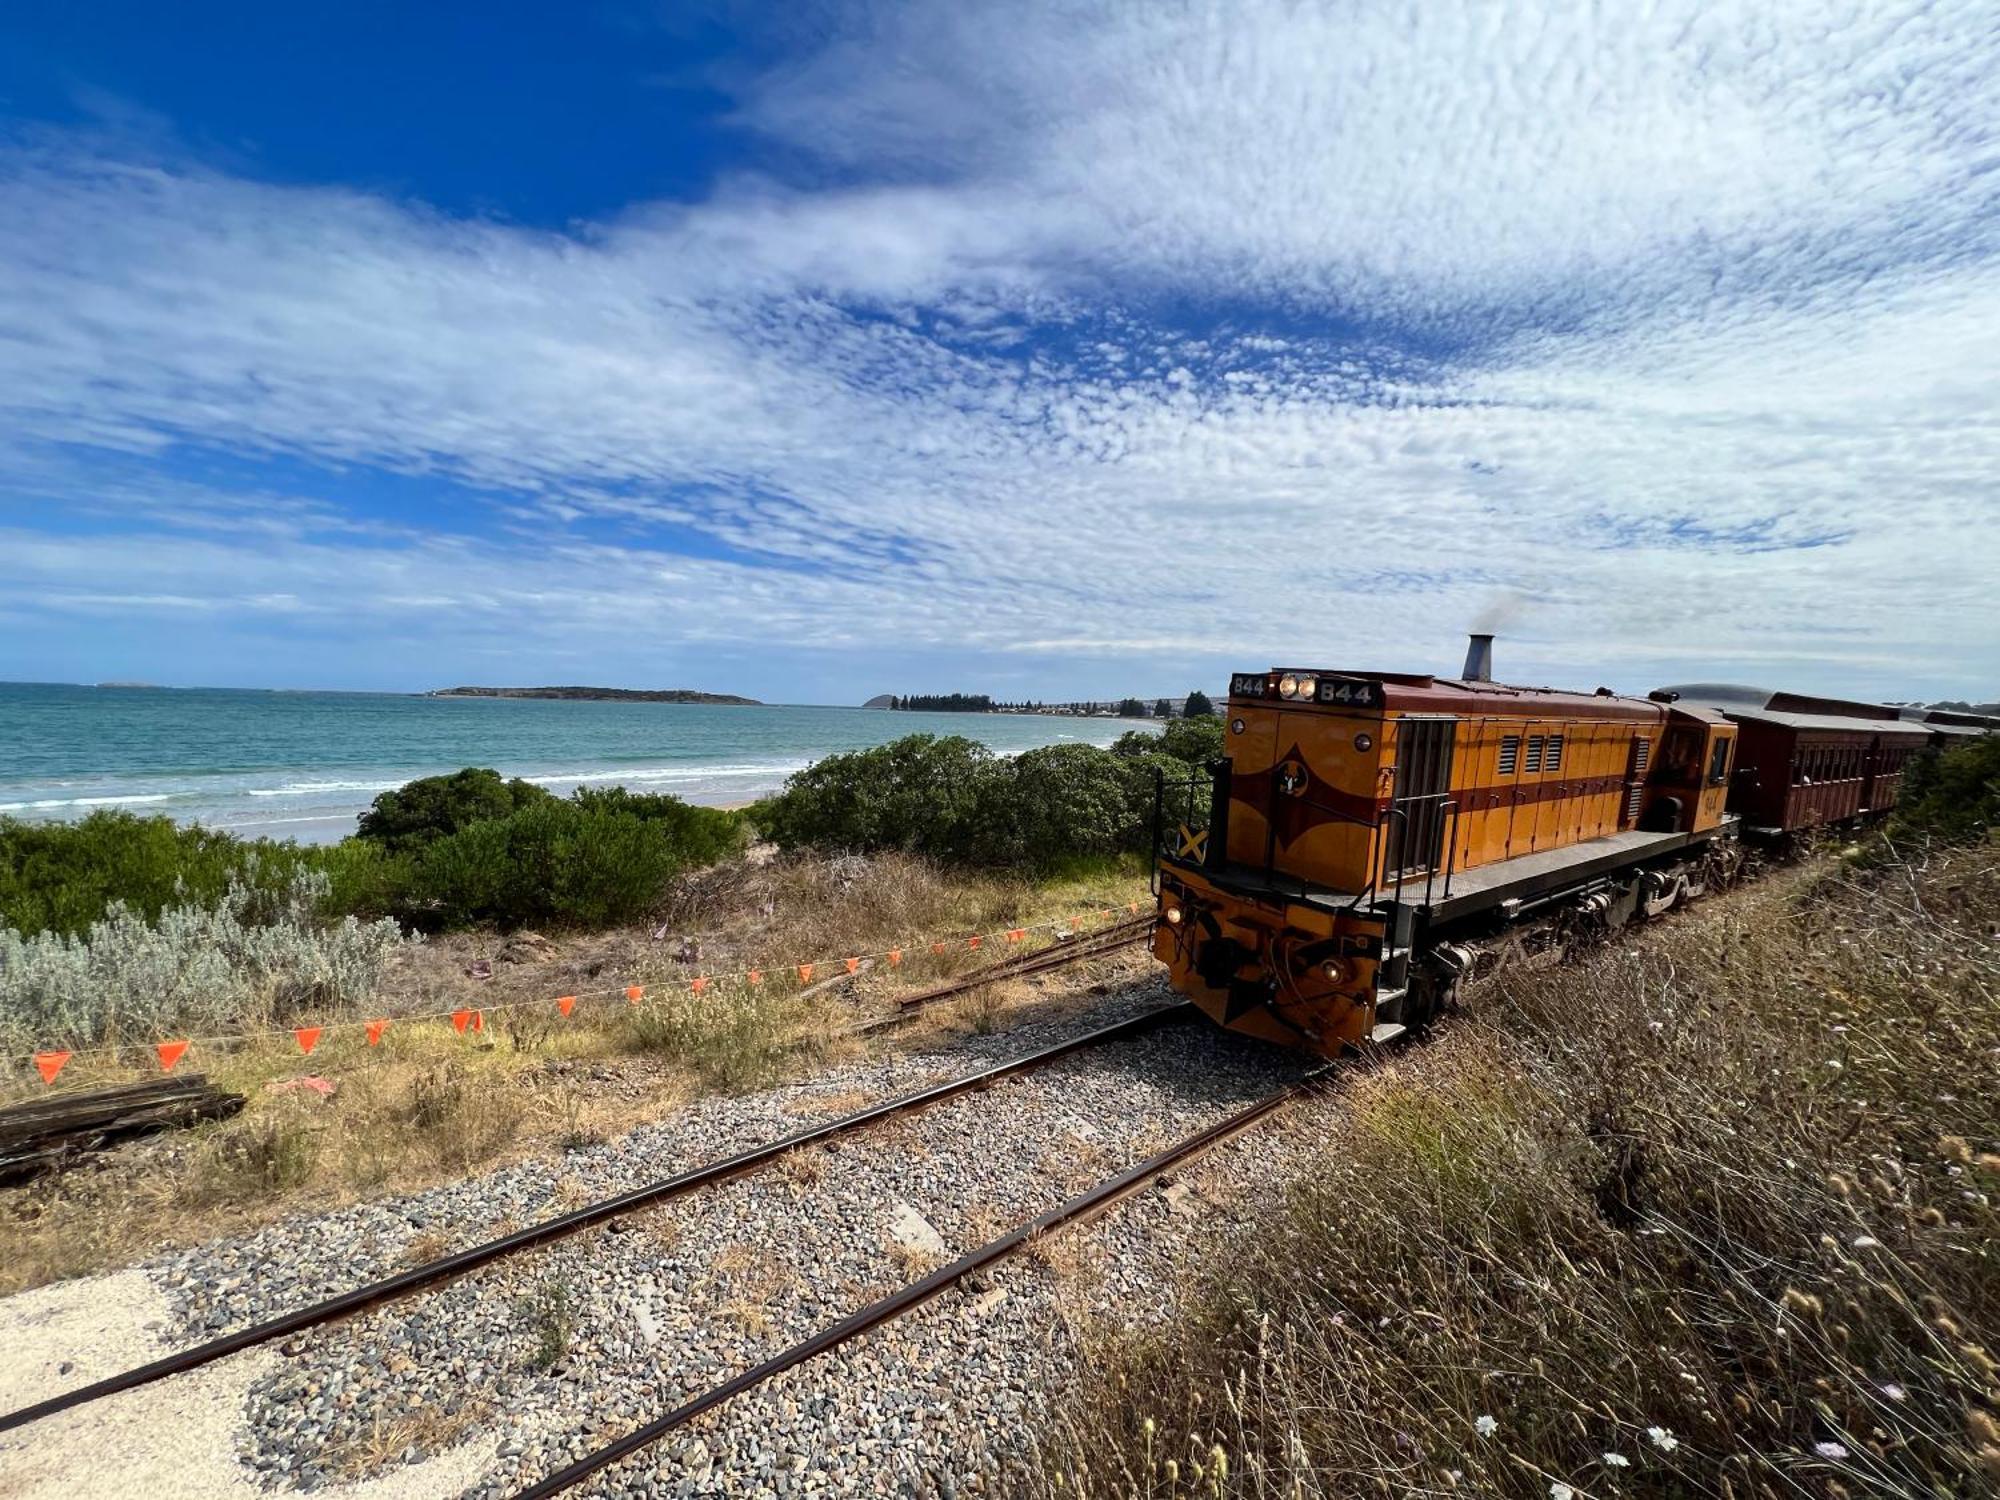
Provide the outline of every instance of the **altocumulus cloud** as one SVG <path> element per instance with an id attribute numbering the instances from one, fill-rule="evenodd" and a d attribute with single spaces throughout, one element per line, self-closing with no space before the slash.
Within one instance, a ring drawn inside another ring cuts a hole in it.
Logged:
<path id="1" fill-rule="evenodd" d="M 0 402 L 15 511 L 0 560 L 12 627 L 31 636 L 85 616 L 211 617 L 246 640 L 371 625 L 461 643 L 495 632 L 556 655 L 655 642 L 1071 654 L 1137 675 L 1158 664 L 1304 656 L 1434 665 L 1496 596 L 1519 600 L 1515 669 L 1639 685 L 1688 670 L 1870 691 L 1984 691 L 2000 646 L 2000 258 L 1991 104 L 2000 93 L 2000 32 L 1984 4 L 1276 5 L 842 8 L 737 93 L 738 119 L 785 169 L 729 179 L 700 204 L 648 203 L 561 234 L 453 217 L 365 192 L 261 183 L 174 152 L 135 153 L 80 134 L 15 136 L 0 158 Z M 364 519 L 340 500 L 352 474 L 393 475 L 473 498 L 477 525 Z M 246 493 L 190 479 L 189 454 L 286 467 Z M 87 510 L 88 537 L 45 518 Z"/>

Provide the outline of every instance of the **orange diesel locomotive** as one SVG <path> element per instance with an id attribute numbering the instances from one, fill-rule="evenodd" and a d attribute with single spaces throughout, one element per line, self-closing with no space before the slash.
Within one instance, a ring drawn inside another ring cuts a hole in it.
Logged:
<path id="1" fill-rule="evenodd" d="M 1330 1055 L 1365 1039 L 1386 1040 L 1430 1019 L 1462 978 L 1514 951 L 1551 944 L 1576 923 L 1601 928 L 1660 912 L 1736 869 L 1736 818 L 1726 811 L 1738 727 L 1720 712 L 1673 702 L 1506 686 L 1489 679 L 1491 636 L 1475 636 L 1461 677 L 1282 669 L 1234 675 L 1225 709 L 1225 754 L 1202 785 L 1163 790 L 1154 954 L 1169 966 L 1173 983 L 1225 1027 Z"/>

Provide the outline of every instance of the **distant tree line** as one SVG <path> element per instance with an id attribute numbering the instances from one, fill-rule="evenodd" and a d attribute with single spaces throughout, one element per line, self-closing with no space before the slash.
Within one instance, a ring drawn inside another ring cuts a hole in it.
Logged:
<path id="1" fill-rule="evenodd" d="M 940 712 L 991 712 L 996 706 L 990 695 L 978 694 L 951 693 L 947 694 L 926 694 L 892 697 L 891 708 L 897 710 Z"/>
<path id="2" fill-rule="evenodd" d="M 889 707 L 894 710 L 945 712 L 1086 713 L 1108 709 L 1120 717 L 1170 719 L 1177 715 L 1172 701 L 1162 696 L 1149 704 L 1136 696 L 1101 703 L 1082 701 L 1050 705 L 1038 700 L 998 701 L 985 694 L 932 694 L 890 695 Z M 1178 713 L 1182 717 L 1197 717 L 1216 713 L 1213 702 L 1204 692 L 1191 691 Z"/>

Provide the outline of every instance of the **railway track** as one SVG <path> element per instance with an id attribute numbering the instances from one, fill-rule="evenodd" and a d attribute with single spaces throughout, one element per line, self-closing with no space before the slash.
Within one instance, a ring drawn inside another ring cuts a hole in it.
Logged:
<path id="1" fill-rule="evenodd" d="M 989 984 L 1026 977 L 1123 950 L 1149 938 L 1155 921 L 1151 912 L 1145 912 L 1096 933 L 1062 942 L 1056 947 L 1007 959 L 969 974 L 898 999 L 896 1012 L 846 1028 L 845 1035 L 865 1035 L 905 1025 L 927 1007 L 970 993 Z"/>
<path id="2" fill-rule="evenodd" d="M 1319 1083 L 1335 1066 L 1327 1063 L 1244 1108 L 980 1246 L 950 1264 L 882 1298 L 602 1446 L 516 1493 L 514 1500 L 544 1500 L 567 1491 L 752 1388 L 922 1306 L 978 1270 L 1012 1256 L 1040 1236 L 1076 1222 L 1124 1198 L 1164 1171 L 1195 1159 L 1260 1122 Z"/>
<path id="3" fill-rule="evenodd" d="M 446 1284 L 495 1261 L 560 1240 L 583 1230 L 757 1170 L 791 1153 L 1038 1069 L 1091 1048 L 1144 1033 L 1193 1014 L 1189 1005 L 1163 1006 L 1029 1054 L 907 1094 L 611 1197 L 367 1285 L 0 1415 L 0 1433 L 16 1430 L 35 1421 L 196 1369 L 232 1355 L 330 1324 L 411 1293 Z M 910 997 L 913 1010 L 1001 979 L 1040 972 L 1099 955 L 1138 940 L 1128 922 L 1057 950 L 1010 960 Z"/>

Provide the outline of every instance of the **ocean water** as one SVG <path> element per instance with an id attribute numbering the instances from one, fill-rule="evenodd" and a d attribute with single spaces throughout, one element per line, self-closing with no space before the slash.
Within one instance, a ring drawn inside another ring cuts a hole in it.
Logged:
<path id="1" fill-rule="evenodd" d="M 781 787 L 788 774 L 830 753 L 863 748 L 916 732 L 965 735 L 1006 754 L 1064 741 L 1106 745 L 1134 724 L 1122 720 L 979 714 L 928 714 L 832 707 L 429 698 L 384 694 L 0 684 L 0 814 L 30 820 L 75 818 L 102 807 L 160 814 L 242 834 L 327 842 L 346 836 L 376 794 L 414 778 L 479 764 L 538 782 L 562 795 L 578 785 L 622 785 L 713 805 L 751 800 Z"/>

